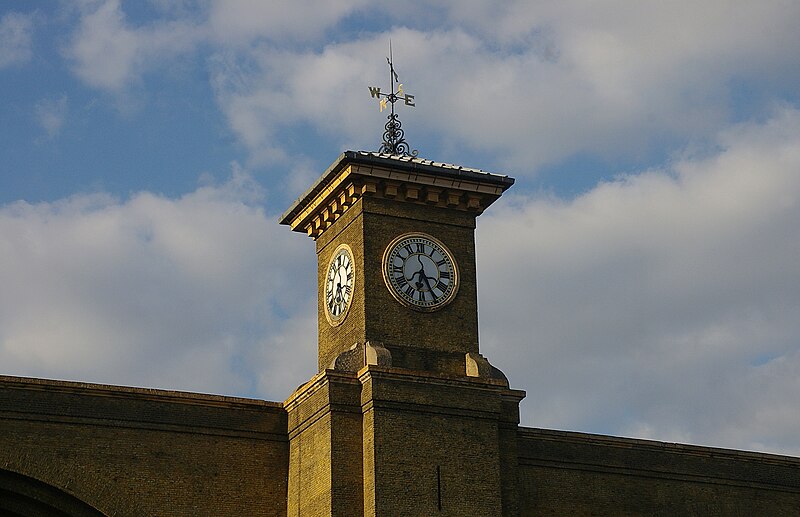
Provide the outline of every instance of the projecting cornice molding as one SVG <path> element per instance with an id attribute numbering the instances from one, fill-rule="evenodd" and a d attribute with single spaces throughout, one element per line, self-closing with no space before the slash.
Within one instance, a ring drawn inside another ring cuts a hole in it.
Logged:
<path id="1" fill-rule="evenodd" d="M 299 198 L 281 218 L 279 223 L 289 225 L 293 231 L 304 232 L 315 239 L 362 197 L 386 198 L 408 203 L 460 210 L 480 214 L 514 183 L 514 179 L 507 176 L 416 158 L 366 152 L 345 151 L 305 194 Z"/>

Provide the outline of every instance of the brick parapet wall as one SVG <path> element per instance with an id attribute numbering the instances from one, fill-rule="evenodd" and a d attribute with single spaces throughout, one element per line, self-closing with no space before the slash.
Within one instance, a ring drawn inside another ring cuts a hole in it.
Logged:
<path id="1" fill-rule="evenodd" d="M 699 446 L 542 429 L 520 428 L 518 434 L 518 451 L 521 487 L 521 515 L 536 515 L 555 511 L 579 515 L 800 515 L 800 458 Z"/>
<path id="2" fill-rule="evenodd" d="M 650 477 L 667 477 L 690 481 L 717 482 L 727 484 L 741 484 L 800 493 L 800 458 L 761 453 L 665 442 L 561 431 L 520 427 L 519 432 L 520 462 L 525 465 L 543 465 L 603 472 L 642 475 Z"/>
<path id="3" fill-rule="evenodd" d="M 5 376 L 0 376 L 0 410 L 6 418 L 18 417 L 23 419 L 67 423 L 223 435 L 282 441 L 286 441 L 285 413 L 280 403 L 216 395 L 131 387 Z"/>
<path id="4" fill-rule="evenodd" d="M 82 500 L 108 515 L 285 515 L 288 448 L 286 433 L 286 415 L 281 404 L 240 398 L 82 383 L 0 376 L 0 469 L 21 474 L 48 484 Z"/>

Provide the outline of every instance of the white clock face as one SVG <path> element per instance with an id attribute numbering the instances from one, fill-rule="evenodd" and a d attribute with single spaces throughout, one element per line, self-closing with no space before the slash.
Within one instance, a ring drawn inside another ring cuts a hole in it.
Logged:
<path id="1" fill-rule="evenodd" d="M 450 303 L 456 295 L 459 284 L 457 265 L 452 255 L 443 243 L 428 235 L 421 233 L 408 233 L 400 236 L 391 242 L 385 252 L 383 260 L 383 277 L 390 292 L 400 303 L 420 311 L 435 311 Z"/>
<path id="2" fill-rule="evenodd" d="M 346 244 L 342 244 L 334 251 L 327 268 L 324 293 L 325 299 L 325 314 L 330 324 L 335 326 L 341 323 L 347 315 L 352 299 L 355 279 L 354 263 L 351 249 Z"/>

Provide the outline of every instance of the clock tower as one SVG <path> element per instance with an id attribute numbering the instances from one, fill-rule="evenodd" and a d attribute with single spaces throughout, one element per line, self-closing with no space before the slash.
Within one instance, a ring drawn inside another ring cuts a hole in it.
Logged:
<path id="1" fill-rule="evenodd" d="M 509 389 L 505 376 L 479 353 L 474 231 L 477 216 L 514 183 L 511 177 L 401 155 L 346 151 L 282 217 L 280 222 L 315 239 L 318 260 L 318 374 L 285 401 L 289 416 L 290 462 L 288 515 L 515 515 L 517 405 L 525 393 Z"/>

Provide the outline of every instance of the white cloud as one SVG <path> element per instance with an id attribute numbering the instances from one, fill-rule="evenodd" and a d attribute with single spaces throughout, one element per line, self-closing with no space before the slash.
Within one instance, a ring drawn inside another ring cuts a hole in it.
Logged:
<path id="1" fill-rule="evenodd" d="M 29 15 L 13 12 L 9 12 L 0 19 L 0 69 L 15 64 L 26 62 L 32 57 L 32 36 L 34 15 Z"/>
<path id="2" fill-rule="evenodd" d="M 194 50 L 196 45 L 204 38 L 203 30 L 189 20 L 160 21 L 144 27 L 132 27 L 126 22 L 125 15 L 118 0 L 108 0 L 101 2 L 91 2 L 83 7 L 79 26 L 73 35 L 65 54 L 72 60 L 74 73 L 91 86 L 119 94 L 138 82 L 144 72 L 169 63 L 171 59 Z"/>
<path id="3" fill-rule="evenodd" d="M 385 55 L 388 39 L 393 39 L 397 63 L 407 87 L 416 95 L 417 107 L 400 114 L 412 146 L 418 146 L 424 156 L 451 161 L 475 150 L 491 153 L 487 167 L 513 171 L 517 175 L 534 174 L 540 167 L 581 153 L 613 160 L 644 160 L 665 142 L 682 143 L 710 138 L 735 118 L 740 87 L 752 92 L 750 103 L 770 102 L 793 90 L 800 78 L 800 33 L 793 24 L 800 16 L 800 5 L 779 2 L 704 3 L 690 2 L 606 2 L 583 6 L 562 2 L 452 2 L 435 5 L 413 1 L 403 9 L 392 9 L 356 0 L 278 3 L 252 0 L 216 1 L 191 11 L 184 7 L 163 10 L 165 18 L 136 27 L 128 23 L 118 1 L 109 0 L 86 7 L 68 52 L 78 76 L 92 86 L 118 93 L 137 83 L 144 74 L 202 47 L 211 51 L 210 73 L 217 100 L 233 131 L 250 152 L 253 164 L 286 162 L 289 150 L 277 135 L 284 132 L 313 132 L 344 147 L 378 148 L 385 119 L 374 112 L 365 86 L 376 84 L 386 87 Z M 351 16 L 381 20 L 381 27 L 395 25 L 384 32 L 349 32 L 345 22 Z M 334 41 L 323 39 L 334 28 L 344 35 Z"/>
<path id="4" fill-rule="evenodd" d="M 55 98 L 45 98 L 36 103 L 34 110 L 36 119 L 51 139 L 59 134 L 68 112 L 68 100 L 66 94 L 60 96 Z"/>
<path id="5" fill-rule="evenodd" d="M 745 124 L 726 131 L 718 139 L 720 151 L 712 156 L 680 159 L 668 170 L 656 170 L 602 184 L 576 200 L 566 201 L 544 197 L 507 199 L 480 219 L 478 234 L 482 351 L 507 373 L 513 384 L 529 391 L 523 418 L 528 425 L 586 430 L 799 454 L 800 416 L 795 409 L 800 392 L 797 374 L 800 364 L 800 225 L 800 111 L 784 106 L 765 125 Z"/>
<path id="6" fill-rule="evenodd" d="M 224 52 L 216 54 L 212 60 L 212 81 L 218 101 L 233 130 L 250 151 L 254 163 L 287 160 L 286 150 L 281 145 L 280 134 L 301 125 L 308 125 L 339 143 L 352 143 L 366 134 L 376 134 L 379 141 L 383 123 L 381 117 L 369 117 L 377 112 L 377 104 L 372 105 L 366 83 L 361 80 L 354 82 L 352 78 L 379 77 L 385 76 L 382 64 L 385 60 L 382 49 L 371 48 L 373 41 L 338 45 L 325 49 L 322 53 L 281 51 L 265 46 L 243 53 Z"/>
<path id="7" fill-rule="evenodd" d="M 800 34 L 792 24 L 800 15 L 800 5 L 789 7 L 780 3 L 745 3 L 737 9 L 693 3 L 602 3 L 577 9 L 573 3 L 458 3 L 445 10 L 441 22 L 419 21 L 407 13 L 423 11 L 427 3 L 407 10 L 386 10 L 385 17 L 409 24 L 384 33 L 370 33 L 317 49 L 260 45 L 224 55 L 225 66 L 212 71 L 220 104 L 232 127 L 255 156 L 282 157 L 276 133 L 306 125 L 320 132 L 325 138 L 363 148 L 378 147 L 383 119 L 371 110 L 365 87 L 373 83 L 386 87 L 385 55 L 388 38 L 394 42 L 395 59 L 407 88 L 416 95 L 417 109 L 402 109 L 401 117 L 412 145 L 418 141 L 423 155 L 432 157 L 422 142 L 442 141 L 447 155 L 433 158 L 453 160 L 475 149 L 494 154 L 494 167 L 528 175 L 541 166 L 582 152 L 611 159 L 642 159 L 665 142 L 704 141 L 731 122 L 737 107 L 734 100 L 738 84 L 758 93 L 750 102 L 772 101 L 800 81 L 800 51 Z M 235 83 L 226 77 L 235 70 Z"/>
<path id="8" fill-rule="evenodd" d="M 214 39 L 223 45 L 236 44 L 247 44 L 254 40 L 263 39 L 282 44 L 319 40 L 325 35 L 325 30 L 337 24 L 340 20 L 368 3 L 366 0 L 297 0 L 289 2 L 254 0 L 213 0 L 209 15 L 209 23 Z"/>
<path id="9" fill-rule="evenodd" d="M 335 24 L 359 6 L 365 4 L 364 0 L 349 1 L 341 0 L 324 2 L 304 1 L 287 3 L 250 0 L 229 0 L 211 3 L 207 8 L 190 9 L 187 5 L 155 3 L 165 18 L 139 26 L 132 26 L 127 20 L 119 0 L 96 0 L 82 3 L 79 26 L 73 35 L 65 54 L 73 61 L 74 72 L 90 86 L 116 93 L 120 93 L 139 81 L 145 72 L 167 65 L 175 59 L 194 51 L 202 44 L 210 43 L 220 50 L 232 45 L 248 47 L 253 41 L 262 40 L 283 44 L 288 41 L 302 41 L 319 39 L 324 29 Z"/>
<path id="10" fill-rule="evenodd" d="M 521 171 L 583 151 L 607 157 L 635 157 L 667 139 L 687 140 L 710 136 L 727 124 L 732 112 L 731 90 L 739 80 L 772 98 L 775 80 L 785 88 L 800 79 L 798 53 L 786 49 L 800 49 L 800 34 L 792 27 L 800 15 L 800 6 L 787 6 L 785 2 L 725 4 L 688 2 L 605 2 L 579 6 L 566 2 L 510 2 L 495 11 L 495 6 L 478 1 L 464 6 L 458 1 L 450 14 L 469 37 L 443 33 L 437 37 L 429 32 L 426 57 L 411 59 L 419 67 L 413 77 L 432 77 L 424 71 L 434 69 L 442 72 L 420 90 L 447 94 L 431 101 L 430 119 L 452 122 L 442 132 L 464 140 L 465 147 L 476 146 L 502 153 L 508 166 Z M 418 95 L 421 105 L 426 99 L 424 94 Z"/>
<path id="11" fill-rule="evenodd" d="M 0 207 L 0 337 L 0 361 L 4 371 L 22 375 L 259 396 L 280 400 L 294 390 L 296 380 L 285 380 L 287 370 L 306 378 L 314 372 L 314 343 L 297 343 L 282 337 L 286 334 L 304 336 L 286 316 L 307 309 L 314 292 L 312 243 L 280 226 L 251 203 L 258 189 L 247 175 L 238 171 L 225 185 L 203 187 L 174 201 L 144 192 L 122 202 L 103 195 L 80 195 L 54 203 L 29 204 L 22 202 Z M 291 353 L 297 355 L 291 365 L 284 362 Z M 272 374 L 280 381 L 267 382 Z"/>

